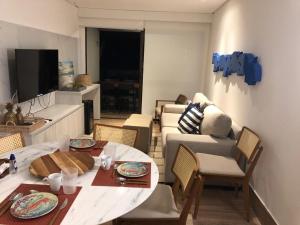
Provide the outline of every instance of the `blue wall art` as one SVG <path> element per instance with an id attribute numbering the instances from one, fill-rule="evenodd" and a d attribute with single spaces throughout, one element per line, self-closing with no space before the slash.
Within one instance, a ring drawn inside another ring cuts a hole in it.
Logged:
<path id="1" fill-rule="evenodd" d="M 226 77 L 235 73 L 240 76 L 245 76 L 245 82 L 249 85 L 254 85 L 258 82 L 261 81 L 262 73 L 262 67 L 258 61 L 258 57 L 250 53 L 236 52 L 232 53 L 234 54 L 228 55 L 221 55 L 217 53 L 213 53 L 212 63 L 214 66 L 213 70 L 214 72 L 218 72 L 223 71 L 223 76 Z"/>

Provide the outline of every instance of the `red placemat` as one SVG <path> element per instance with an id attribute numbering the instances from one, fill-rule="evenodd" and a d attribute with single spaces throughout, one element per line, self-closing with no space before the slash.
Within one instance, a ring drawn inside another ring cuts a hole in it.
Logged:
<path id="1" fill-rule="evenodd" d="M 107 141 L 97 141 L 95 146 L 91 147 L 93 148 L 87 148 L 79 149 L 71 148 L 73 149 L 77 150 L 75 151 L 88 152 L 91 156 L 95 156 L 96 157 L 100 155 L 103 150 L 104 146 L 109 142 Z"/>
<path id="2" fill-rule="evenodd" d="M 92 183 L 92 186 L 114 186 L 131 187 L 146 188 L 150 188 L 151 186 L 151 163 L 149 162 L 143 162 L 147 168 L 149 172 L 148 174 L 142 177 L 136 178 L 130 178 L 132 179 L 139 180 L 143 180 L 147 181 L 147 184 L 128 184 L 130 183 L 121 184 L 116 178 L 121 175 L 119 175 L 116 171 L 114 173 L 114 169 L 113 165 L 109 170 L 105 170 L 101 168 L 99 168 L 97 173 Z M 124 163 L 124 161 L 116 161 L 117 165 L 118 164 Z"/>
<path id="3" fill-rule="evenodd" d="M 58 210 L 60 205 L 61 205 L 65 198 L 68 198 L 68 203 L 66 207 L 60 212 L 54 224 L 59 225 L 62 221 L 79 193 L 81 189 L 81 187 L 77 187 L 77 189 L 75 193 L 70 195 L 67 195 L 63 193 L 62 188 L 61 189 L 57 195 L 59 200 L 58 206 L 51 212 L 48 214 L 38 218 L 27 220 L 18 219 L 14 217 L 10 214 L 9 210 L 4 214 L 0 217 L 0 224 L 13 225 L 22 225 L 27 224 L 31 225 L 35 224 L 42 225 L 47 225 Z M 49 185 L 26 184 L 25 184 L 22 184 L 13 191 L 17 193 L 22 193 L 25 195 L 30 194 L 30 190 L 36 190 L 42 192 L 51 192 L 50 189 Z M 8 200 L 10 195 L 0 204 L 1 208 Z"/>

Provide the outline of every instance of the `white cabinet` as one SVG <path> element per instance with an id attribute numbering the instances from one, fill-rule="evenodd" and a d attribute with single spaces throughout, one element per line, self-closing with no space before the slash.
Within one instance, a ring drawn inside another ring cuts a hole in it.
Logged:
<path id="1" fill-rule="evenodd" d="M 82 136 L 84 133 L 84 110 L 83 105 L 52 105 L 48 110 L 44 110 L 40 111 L 38 115 L 45 118 L 52 119 L 52 121 L 45 125 L 41 128 L 25 136 L 25 140 L 27 145 L 32 144 L 36 144 L 58 140 L 66 134 L 72 138 L 76 138 Z"/>
<path id="2" fill-rule="evenodd" d="M 68 104 L 72 105 L 72 104 L 76 105 L 81 104 L 83 100 L 93 100 L 94 119 L 100 119 L 100 84 L 91 84 L 93 85 L 89 86 L 84 90 L 79 92 L 65 91 L 56 91 L 55 96 L 55 100 L 56 104 Z"/>

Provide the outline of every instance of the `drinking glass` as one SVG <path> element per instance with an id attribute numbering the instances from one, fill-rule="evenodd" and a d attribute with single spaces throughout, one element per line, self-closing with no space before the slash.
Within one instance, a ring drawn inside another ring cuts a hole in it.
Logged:
<path id="1" fill-rule="evenodd" d="M 66 135 L 64 135 L 58 142 L 58 147 L 61 152 L 65 152 L 69 151 L 70 143 L 70 136 Z"/>
<path id="2" fill-rule="evenodd" d="M 110 144 L 109 144 L 105 146 L 104 149 L 104 155 L 112 157 L 111 158 L 111 165 L 114 165 L 116 157 L 116 145 Z"/>
<path id="3" fill-rule="evenodd" d="M 76 183 L 78 175 L 78 168 L 74 167 L 68 167 L 61 171 L 62 175 L 62 180 L 63 192 L 66 194 L 71 194 L 75 193 L 76 189 Z"/>

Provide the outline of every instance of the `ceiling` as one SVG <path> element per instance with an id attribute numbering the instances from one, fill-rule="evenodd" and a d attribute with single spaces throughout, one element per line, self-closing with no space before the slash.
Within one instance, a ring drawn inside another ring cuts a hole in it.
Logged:
<path id="1" fill-rule="evenodd" d="M 80 8 L 102 9 L 113 10 L 134 10 L 146 11 L 169 12 L 178 12 L 201 13 L 212 13 L 222 5 L 222 4 L 228 0 L 68 0 L 74 2 L 74 4 Z"/>

